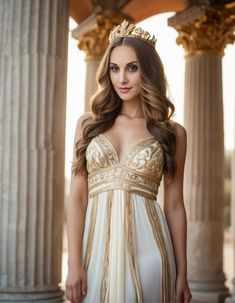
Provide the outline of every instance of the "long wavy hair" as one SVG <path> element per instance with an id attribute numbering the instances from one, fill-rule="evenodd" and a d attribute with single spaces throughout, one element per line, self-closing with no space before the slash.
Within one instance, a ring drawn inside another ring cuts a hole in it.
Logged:
<path id="1" fill-rule="evenodd" d="M 169 121 L 173 114 L 175 109 L 173 104 L 167 96 L 167 83 L 162 62 L 154 47 L 143 41 L 132 37 L 116 39 L 108 48 L 102 59 L 97 72 L 97 92 L 92 96 L 90 101 L 91 115 L 84 120 L 82 124 L 83 128 L 83 138 L 76 143 L 76 161 L 73 162 L 72 171 L 76 174 L 86 171 L 86 151 L 87 147 L 93 138 L 111 128 L 120 112 L 122 105 L 122 101 L 117 94 L 114 89 L 110 79 L 110 55 L 113 49 L 118 46 L 123 45 L 132 47 L 136 53 L 140 69 L 140 74 L 141 92 L 140 96 L 142 109 L 148 131 L 160 142 L 164 152 L 165 161 L 164 166 L 164 173 L 168 176 L 173 176 L 175 172 L 174 154 L 176 142 L 174 130 L 169 123 Z"/>

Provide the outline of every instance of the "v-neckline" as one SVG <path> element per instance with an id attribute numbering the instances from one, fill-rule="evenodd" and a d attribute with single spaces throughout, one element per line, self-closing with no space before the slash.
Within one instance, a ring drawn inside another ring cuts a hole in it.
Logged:
<path id="1" fill-rule="evenodd" d="M 140 145 L 145 142 L 155 139 L 156 140 L 153 136 L 151 137 L 146 138 L 141 140 L 129 148 L 122 158 L 120 160 L 120 157 L 117 152 L 116 149 L 111 141 L 105 134 L 101 133 L 100 135 L 106 140 L 112 149 L 114 153 L 117 163 L 120 164 L 126 159 L 128 155 Z"/>

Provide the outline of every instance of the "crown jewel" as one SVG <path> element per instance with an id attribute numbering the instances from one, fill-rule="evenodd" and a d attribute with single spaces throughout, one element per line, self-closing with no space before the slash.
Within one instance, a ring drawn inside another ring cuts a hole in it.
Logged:
<path id="1" fill-rule="evenodd" d="M 126 20 L 124 20 L 121 24 L 113 28 L 113 29 L 110 33 L 109 38 L 109 42 L 112 43 L 115 39 L 119 38 L 128 37 L 133 37 L 141 40 L 148 43 L 154 47 L 155 47 L 156 42 L 157 40 L 155 36 L 153 34 L 152 36 L 148 33 L 150 32 L 145 31 L 141 28 L 140 27 L 136 27 L 135 25 L 130 23 Z"/>

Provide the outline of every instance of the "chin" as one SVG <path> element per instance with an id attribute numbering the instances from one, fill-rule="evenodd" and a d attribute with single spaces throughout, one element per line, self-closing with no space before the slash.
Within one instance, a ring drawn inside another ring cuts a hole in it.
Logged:
<path id="1" fill-rule="evenodd" d="M 122 96 L 124 95 L 119 95 L 119 96 L 121 100 L 126 102 L 131 101 L 138 99 L 138 96 L 128 96 L 126 95 Z"/>
<path id="2" fill-rule="evenodd" d="M 136 98 L 132 98 L 124 97 L 125 98 L 120 97 L 123 102 L 130 102 L 134 100 Z"/>

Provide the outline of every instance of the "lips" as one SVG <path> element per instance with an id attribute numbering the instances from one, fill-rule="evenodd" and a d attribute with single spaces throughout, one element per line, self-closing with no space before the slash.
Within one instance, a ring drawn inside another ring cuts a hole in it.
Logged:
<path id="1" fill-rule="evenodd" d="M 118 90 L 122 93 L 126 93 L 132 88 L 124 87 L 119 87 Z"/>

